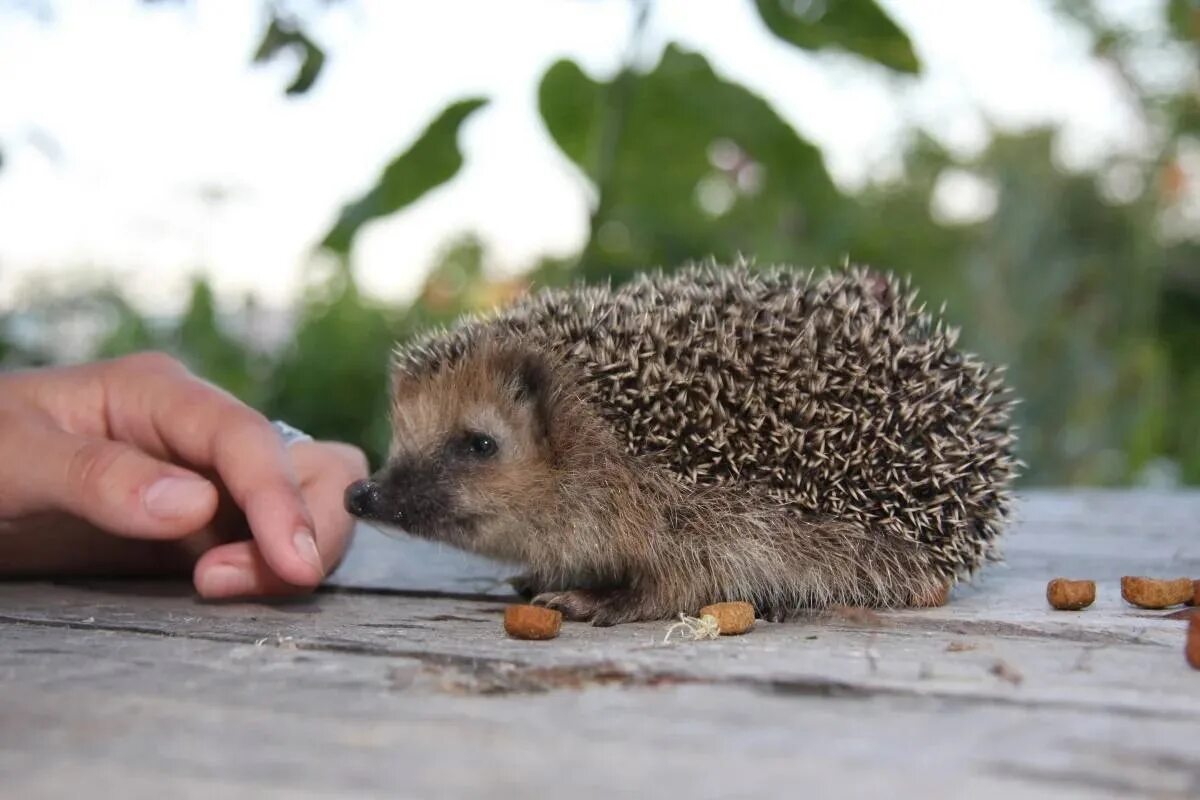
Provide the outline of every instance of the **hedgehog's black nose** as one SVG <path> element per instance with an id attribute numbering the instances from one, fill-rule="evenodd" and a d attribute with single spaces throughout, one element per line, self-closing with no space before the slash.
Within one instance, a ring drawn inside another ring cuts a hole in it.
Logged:
<path id="1" fill-rule="evenodd" d="M 356 517 L 367 518 L 378 514 L 381 504 L 381 493 L 379 484 L 367 479 L 363 479 L 350 484 L 346 489 L 344 495 L 344 505 L 347 512 Z"/>

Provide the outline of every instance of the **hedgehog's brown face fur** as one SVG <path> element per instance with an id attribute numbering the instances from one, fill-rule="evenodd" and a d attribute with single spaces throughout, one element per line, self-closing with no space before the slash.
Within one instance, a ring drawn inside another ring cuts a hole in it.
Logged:
<path id="1" fill-rule="evenodd" d="M 399 374 L 394 381 L 392 411 L 393 437 L 388 462 L 360 491 L 357 504 L 348 492 L 346 505 L 359 516 L 397 526 L 412 534 L 449 543 L 495 557 L 520 560 L 526 556 L 520 540 L 531 535 L 530 509 L 554 507 L 554 459 L 550 439 L 549 372 L 539 354 L 515 348 L 503 349 L 485 348 L 433 373 L 417 376 Z"/>

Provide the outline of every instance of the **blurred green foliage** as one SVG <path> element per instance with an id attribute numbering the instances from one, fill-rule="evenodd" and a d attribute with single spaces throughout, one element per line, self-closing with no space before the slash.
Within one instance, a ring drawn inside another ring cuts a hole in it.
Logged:
<path id="1" fill-rule="evenodd" d="M 1021 449 L 1031 482 L 1109 484 L 1128 482 L 1177 444 L 1173 455 L 1200 465 L 1199 441 L 1183 439 L 1170 424 L 1170 398 L 1183 387 L 1171 387 L 1172 373 L 1160 334 L 1157 307 L 1163 294 L 1163 249 L 1157 244 L 1151 194 L 1117 206 L 1101 197 L 1094 175 L 1065 173 L 1054 165 L 1052 132 L 1038 131 L 1020 136 L 998 136 L 978 159 L 961 165 L 929 143 L 909 161 L 912 180 L 894 189 L 868 192 L 861 200 L 867 225 L 856 234 L 856 257 L 909 273 L 928 298 L 948 301 L 948 316 L 962 326 L 965 344 L 988 358 L 1010 366 L 1010 378 L 1020 391 Z M 969 226 L 943 227 L 924 222 L 935 177 L 952 167 L 990 178 L 996 189 L 996 209 L 986 220 Z M 898 239 L 891 231 L 908 229 L 918 237 Z"/>
<path id="2" fill-rule="evenodd" d="M 848 243 L 841 225 L 847 200 L 837 192 L 817 148 L 800 137 L 767 103 L 742 86 L 720 79 L 702 56 L 669 45 L 657 67 L 646 73 L 623 72 L 607 84 L 592 81 L 574 62 L 560 60 L 547 71 L 539 90 L 539 108 L 554 141 L 599 187 L 599 199 L 592 215 L 591 236 L 580 261 L 580 274 L 587 280 L 622 279 L 649 265 L 678 265 L 706 254 L 754 253 L 761 261 L 817 262 L 843 251 Z M 620 113 L 620 131 L 609 133 L 610 114 Z M 621 92 L 623 82 L 634 82 L 637 91 Z"/>
<path id="3" fill-rule="evenodd" d="M 355 235 L 371 220 L 400 212 L 455 175 L 464 161 L 457 142 L 462 124 L 487 101 L 473 97 L 453 102 L 384 168 L 373 186 L 345 207 L 321 242 L 334 265 L 312 274 L 292 334 L 277 352 L 254 352 L 217 312 L 209 287 L 197 281 L 186 315 L 166 325 L 151 325 L 113 293 L 105 294 L 109 334 L 96 350 L 102 356 L 158 346 L 174 351 L 200 372 L 262 409 L 321 436 L 359 442 L 377 463 L 387 446 L 387 361 L 394 342 L 512 298 L 531 287 L 583 280 L 625 281 L 638 270 L 710 257 L 821 265 L 850 259 L 909 274 L 932 307 L 945 301 L 967 347 L 1011 367 L 1011 379 L 1024 400 L 1018 412 L 1028 484 L 1123 484 L 1173 469 L 1186 483 L 1200 482 L 1200 244 L 1162 234 L 1184 193 L 1181 152 L 1200 138 L 1200 108 L 1195 91 L 1200 14 L 1192 2 L 1172 0 L 1163 9 L 1174 47 L 1190 48 L 1192 73 L 1170 92 L 1138 84 L 1128 61 L 1149 33 L 1112 26 L 1088 1 L 1059 0 L 1059 14 L 1092 37 L 1096 57 L 1108 60 L 1160 134 L 1152 152 L 1085 172 L 1067 172 L 1056 163 L 1054 130 L 996 134 L 986 151 L 962 161 L 922 134 L 913 138 L 905 153 L 903 178 L 847 196 L 832 182 L 819 149 L 799 135 L 762 97 L 714 72 L 704 55 L 671 44 L 653 66 L 635 66 L 649 3 L 637 3 L 627 65 L 609 80 L 597 80 L 569 59 L 550 65 L 538 85 L 538 107 L 552 140 L 596 187 L 588 240 L 576 257 L 534 265 L 522 280 L 490 280 L 481 243 L 469 237 L 449 244 L 416 301 L 403 308 L 386 308 L 360 293 L 352 270 Z M 906 33 L 870 0 L 752 0 L 767 30 L 803 50 L 839 49 L 903 77 L 921 67 Z M 301 55 L 298 75 L 284 91 L 302 94 L 316 81 L 327 56 L 298 22 L 272 7 L 257 61 L 294 47 Z M 994 193 L 994 208 L 974 220 L 946 222 L 935 211 L 939 186 L 955 175 L 974 179 Z M 5 344 L 0 323 L 0 361 L 32 360 Z"/>
<path id="4" fill-rule="evenodd" d="M 296 334 L 282 352 L 267 381 L 267 391 L 261 405 L 268 415 L 290 421 L 317 437 L 338 439 L 364 444 L 376 460 L 380 457 L 387 438 L 388 399 L 386 366 L 393 343 L 398 333 L 397 314 L 362 297 L 347 269 L 337 269 L 327 281 L 312 288 L 296 323 Z"/>

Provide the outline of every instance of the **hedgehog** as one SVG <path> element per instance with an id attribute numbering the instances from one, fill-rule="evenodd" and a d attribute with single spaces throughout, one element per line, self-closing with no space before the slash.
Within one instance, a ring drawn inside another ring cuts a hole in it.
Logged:
<path id="1" fill-rule="evenodd" d="M 524 567 L 512 585 L 530 601 L 601 626 L 671 617 L 718 601 L 747 600 L 764 619 L 784 620 L 800 609 L 837 605 L 891 607 L 928 602 L 1000 555 L 996 543 L 1007 521 L 1016 468 L 1010 412 L 1014 402 L 1001 369 L 957 348 L 958 331 L 918 304 L 910 281 L 857 265 L 823 271 L 709 264 L 643 274 L 624 285 L 541 290 L 487 315 L 474 315 L 396 348 L 392 373 L 390 450 L 382 469 L 346 489 L 345 508 L 359 518 Z"/>

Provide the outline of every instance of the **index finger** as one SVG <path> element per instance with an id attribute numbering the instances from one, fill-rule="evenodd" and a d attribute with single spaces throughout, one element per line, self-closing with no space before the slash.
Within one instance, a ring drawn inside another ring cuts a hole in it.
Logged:
<path id="1" fill-rule="evenodd" d="M 175 361 L 164 356 L 150 355 L 121 360 L 104 378 L 109 430 L 113 438 L 129 441 L 147 449 L 163 451 L 195 467 L 213 469 L 245 516 L 266 563 L 285 581 L 301 587 L 319 584 L 324 572 L 314 536 L 312 519 L 303 499 L 280 437 L 266 418 L 227 393 L 195 377 Z"/>

